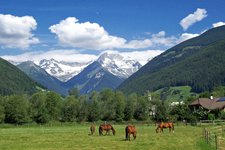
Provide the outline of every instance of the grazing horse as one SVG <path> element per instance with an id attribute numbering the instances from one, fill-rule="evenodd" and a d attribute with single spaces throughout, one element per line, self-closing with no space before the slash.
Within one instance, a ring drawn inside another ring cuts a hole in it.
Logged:
<path id="1" fill-rule="evenodd" d="M 169 128 L 169 132 L 171 132 L 171 130 L 174 134 L 174 124 L 171 122 L 160 122 L 158 125 L 157 129 L 156 127 L 156 133 L 161 132 L 163 132 L 163 128 Z"/>
<path id="2" fill-rule="evenodd" d="M 109 134 L 109 133 L 111 129 L 114 136 L 115 134 L 115 130 L 111 124 L 101 124 L 99 127 L 99 135 L 103 135 L 103 131 L 106 131 L 106 134 L 105 135 Z"/>
<path id="3" fill-rule="evenodd" d="M 135 126 L 129 125 L 127 126 L 126 126 L 125 130 L 126 140 L 129 140 L 130 142 L 130 135 L 133 134 L 133 137 L 135 141 L 137 132 Z"/>
<path id="4" fill-rule="evenodd" d="M 91 125 L 90 128 L 91 134 L 92 136 L 95 132 L 95 125 Z"/>

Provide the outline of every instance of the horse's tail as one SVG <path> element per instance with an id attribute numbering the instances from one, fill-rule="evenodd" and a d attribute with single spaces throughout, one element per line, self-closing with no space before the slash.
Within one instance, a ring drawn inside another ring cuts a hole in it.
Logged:
<path id="1" fill-rule="evenodd" d="M 125 131 L 126 141 L 128 138 L 128 125 L 125 129 Z"/>
<path id="2" fill-rule="evenodd" d="M 172 128 L 174 134 L 174 123 L 172 123 Z"/>
<path id="3" fill-rule="evenodd" d="M 99 128 L 99 135 L 102 135 L 102 129 L 100 125 Z"/>

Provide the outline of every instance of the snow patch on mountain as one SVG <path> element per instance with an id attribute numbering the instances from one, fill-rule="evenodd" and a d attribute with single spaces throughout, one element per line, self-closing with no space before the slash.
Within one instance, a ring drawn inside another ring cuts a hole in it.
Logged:
<path id="1" fill-rule="evenodd" d="M 51 75 L 55 77 L 61 81 L 65 82 L 72 78 L 73 77 L 81 72 L 86 66 L 90 64 L 90 62 L 88 63 L 69 62 L 62 61 L 58 61 L 54 59 L 46 60 L 48 59 L 44 59 L 39 62 L 35 62 L 39 64 L 36 65 L 38 65 L 45 70 Z"/>
<path id="2" fill-rule="evenodd" d="M 98 59 L 97 61 L 102 65 L 102 67 L 114 75 L 119 77 L 122 78 L 127 78 L 141 68 L 142 66 L 138 61 L 132 60 L 128 60 L 126 59 L 121 55 L 117 53 L 112 53 L 106 52 L 108 53 L 103 53 Z"/>

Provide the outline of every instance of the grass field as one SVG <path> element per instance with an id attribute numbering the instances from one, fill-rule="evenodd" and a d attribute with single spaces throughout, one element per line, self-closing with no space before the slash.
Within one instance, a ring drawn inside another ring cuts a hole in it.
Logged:
<path id="1" fill-rule="evenodd" d="M 184 126 L 175 126 L 175 133 L 173 134 L 168 132 L 166 129 L 163 134 L 155 134 L 155 126 L 139 125 L 136 126 L 137 130 L 137 139 L 134 141 L 125 141 L 124 139 L 125 135 L 124 131 L 125 125 L 113 125 L 116 130 L 116 135 L 99 136 L 97 130 L 94 135 L 90 135 L 89 125 L 85 125 L 73 124 L 68 125 L 62 124 L 64 125 L 44 126 L 40 126 L 36 125 L 32 126 L 28 126 L 0 127 L 0 150 L 65 150 L 95 150 L 93 149 L 102 150 L 112 150 L 110 149 L 127 150 L 131 149 L 138 150 L 202 150 L 207 150 L 208 148 L 201 139 L 201 134 L 202 130 L 200 127 Z"/>

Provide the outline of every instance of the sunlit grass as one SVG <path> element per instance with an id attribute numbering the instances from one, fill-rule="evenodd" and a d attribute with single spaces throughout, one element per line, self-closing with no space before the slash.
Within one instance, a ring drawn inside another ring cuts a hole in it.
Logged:
<path id="1" fill-rule="evenodd" d="M 81 125 L 75 124 L 73 125 L 68 125 L 46 126 L 31 126 L 26 127 L 20 126 L 16 127 L 2 128 L 0 130 L 0 150 L 44 150 L 62 150 L 66 149 L 70 150 L 74 149 L 79 150 L 91 150 L 98 149 L 102 150 L 115 149 L 121 149 L 123 150 L 134 149 L 141 150 L 139 149 L 147 150 L 145 149 L 154 150 L 193 150 L 204 149 L 205 144 L 201 140 L 201 131 L 202 131 L 200 127 L 184 126 L 175 126 L 175 134 L 169 133 L 167 129 L 163 134 L 155 134 L 155 126 L 139 125 L 136 126 L 138 131 L 136 140 L 126 141 L 124 140 L 125 136 L 125 125 L 114 125 L 116 131 L 116 135 L 99 136 L 96 127 L 96 131 L 93 136 L 89 135 L 90 133 L 89 129 L 89 125 Z"/>

